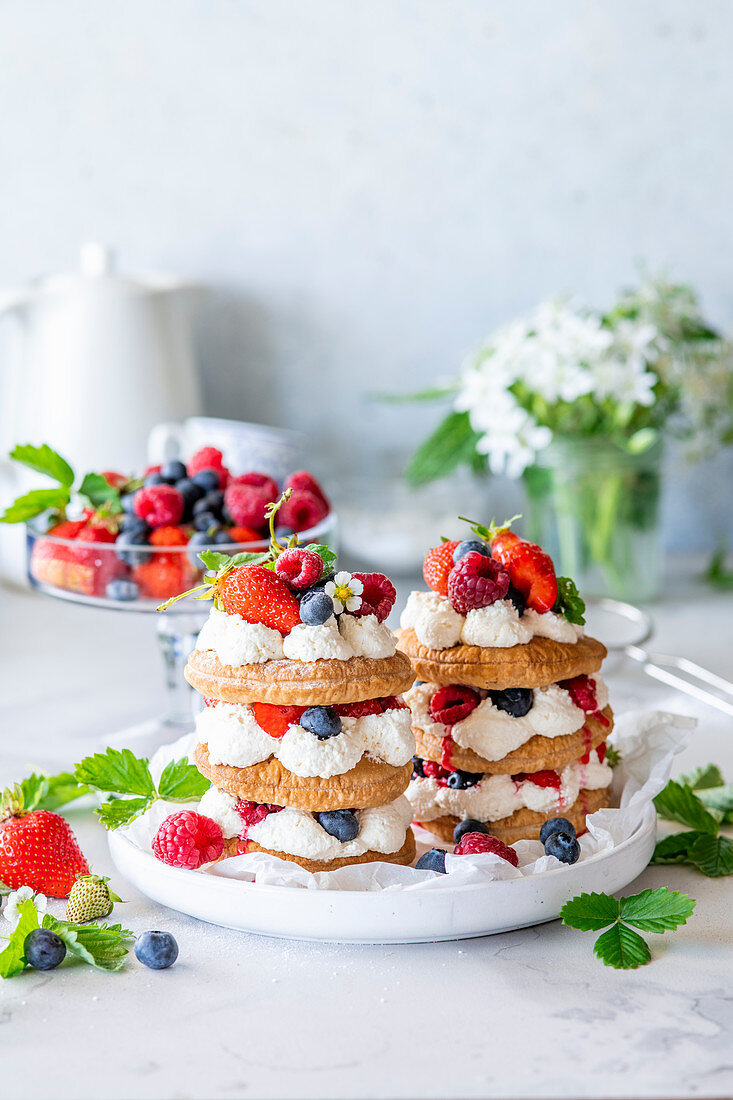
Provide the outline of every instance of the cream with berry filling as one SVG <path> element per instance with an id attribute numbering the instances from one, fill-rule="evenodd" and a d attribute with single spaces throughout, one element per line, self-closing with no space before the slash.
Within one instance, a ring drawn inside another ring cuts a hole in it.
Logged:
<path id="1" fill-rule="evenodd" d="M 533 782 L 531 776 L 514 778 L 505 774 L 485 776 L 476 784 L 463 789 L 454 789 L 431 777 L 413 777 L 406 793 L 413 808 L 415 820 L 427 822 L 448 815 L 485 821 L 501 820 L 524 808 L 549 816 L 567 810 L 576 800 L 581 790 L 596 790 L 608 787 L 612 779 L 612 769 L 600 760 L 597 750 L 591 750 L 587 764 L 580 761 L 569 764 L 560 773 L 540 773 L 545 776 L 557 775 L 556 785 Z"/>
<path id="2" fill-rule="evenodd" d="M 495 706 L 488 694 L 465 718 L 449 727 L 433 719 L 430 712 L 430 700 L 438 688 L 436 684 L 415 684 L 403 697 L 410 707 L 417 727 L 441 739 L 449 732 L 454 742 L 463 748 L 472 750 L 486 760 L 500 760 L 535 736 L 553 738 L 575 733 L 585 725 L 586 712 L 574 703 L 569 691 L 559 684 L 533 689 L 532 706 L 526 714 L 517 718 Z M 593 678 L 598 711 L 603 710 L 608 704 L 608 690 L 603 678 L 596 674 Z"/>
<path id="3" fill-rule="evenodd" d="M 534 636 L 547 637 L 559 642 L 574 643 L 584 634 L 582 627 L 571 623 L 562 615 L 551 611 L 542 614 L 527 608 L 521 616 L 511 600 L 498 600 L 485 607 L 471 610 L 464 616 L 454 609 L 447 598 L 431 591 L 414 591 L 410 594 L 399 623 L 403 629 L 413 629 L 420 644 L 435 650 L 451 648 L 459 643 L 484 647 L 507 648 L 529 642 Z"/>
<path id="4" fill-rule="evenodd" d="M 355 656 L 382 658 L 392 656 L 396 650 L 396 642 L 389 628 L 373 615 L 360 616 L 344 613 L 337 618 L 333 615 L 321 626 L 298 624 L 286 635 L 260 624 L 247 622 L 240 616 L 227 613 L 213 606 L 196 644 L 196 650 L 213 650 L 221 663 L 233 667 L 281 659 L 310 662 L 321 659 L 345 661 Z"/>
<path id="5" fill-rule="evenodd" d="M 298 776 L 327 778 L 350 771 L 364 756 L 397 767 L 405 766 L 415 753 L 416 747 L 411 728 L 411 713 L 406 707 L 392 707 L 379 714 L 369 714 L 358 717 L 341 716 L 341 733 L 322 740 L 296 722 L 291 725 L 282 737 L 273 737 L 258 725 L 252 706 L 220 702 L 215 707 L 207 706 L 196 718 L 196 729 L 200 742 L 207 744 L 209 763 L 244 768 L 275 756 L 290 772 Z"/>
<path id="6" fill-rule="evenodd" d="M 307 859 L 326 862 L 337 859 L 358 857 L 371 850 L 386 855 L 399 851 L 405 843 L 406 833 L 413 816 L 412 806 L 404 796 L 383 806 L 356 810 L 355 815 L 359 825 L 358 835 L 352 840 L 343 842 L 326 832 L 313 813 L 288 807 L 270 814 L 261 821 L 245 827 L 236 809 L 238 799 L 212 786 L 201 799 L 199 812 L 217 822 L 226 838 L 242 836 L 246 831 L 246 838 L 269 850 Z"/>

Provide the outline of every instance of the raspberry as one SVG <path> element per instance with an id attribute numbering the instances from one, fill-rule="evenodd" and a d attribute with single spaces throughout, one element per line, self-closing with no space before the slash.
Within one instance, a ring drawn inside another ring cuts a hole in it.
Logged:
<path id="1" fill-rule="evenodd" d="M 518 866 L 518 856 L 514 849 L 506 845 L 496 837 L 477 832 L 467 832 L 461 838 L 454 850 L 454 855 L 475 854 L 489 852 L 499 856 L 516 867 Z"/>
<path id="2" fill-rule="evenodd" d="M 284 551 L 277 559 L 275 565 L 275 572 L 293 588 L 297 590 L 305 589 L 316 583 L 323 574 L 323 559 L 317 554 L 310 550 L 302 548 L 292 548 Z"/>
<path id="3" fill-rule="evenodd" d="M 477 707 L 481 700 L 478 693 L 470 688 L 458 685 L 448 685 L 438 689 L 432 696 L 429 703 L 429 712 L 434 721 L 451 726 L 464 719 Z"/>
<path id="4" fill-rule="evenodd" d="M 294 490 L 305 490 L 311 493 L 318 498 L 326 505 L 327 511 L 330 510 L 330 503 L 320 484 L 309 471 L 302 470 L 293 472 L 286 480 L 284 484 L 284 488 L 290 488 Z"/>
<path id="5" fill-rule="evenodd" d="M 424 760 L 422 766 L 424 776 L 430 778 L 437 780 L 446 780 L 450 774 L 450 769 L 445 768 L 436 762 L 429 760 Z"/>
<path id="6" fill-rule="evenodd" d="M 362 602 L 360 608 L 352 613 L 358 617 L 369 615 L 375 615 L 379 622 L 383 622 L 389 615 L 394 605 L 396 598 L 396 589 L 389 579 L 381 573 L 364 573 L 356 572 L 351 575 L 361 581 L 363 585 Z"/>
<path id="7" fill-rule="evenodd" d="M 265 509 L 271 501 L 270 494 L 266 488 L 244 485 L 231 485 L 226 488 L 224 500 L 225 506 L 234 524 L 250 528 L 261 529 L 266 525 Z"/>
<path id="8" fill-rule="evenodd" d="M 508 591 L 510 582 L 509 573 L 501 564 L 477 552 L 470 552 L 453 567 L 448 578 L 448 597 L 453 608 L 463 615 L 471 610 L 488 606 L 505 597 Z"/>
<path id="9" fill-rule="evenodd" d="M 316 525 L 328 515 L 329 506 L 323 499 L 306 489 L 293 489 L 290 497 L 280 508 L 277 516 L 278 524 L 297 532 L 303 531 Z"/>
<path id="10" fill-rule="evenodd" d="M 184 499 L 181 493 L 171 485 L 157 485 L 147 488 L 142 488 L 136 494 L 134 500 L 134 508 L 135 514 L 146 521 L 150 527 L 156 528 L 178 524 L 182 517 L 184 509 Z"/>
<path id="11" fill-rule="evenodd" d="M 272 813 L 276 813 L 282 810 L 282 806 L 271 804 L 260 804 L 254 801 L 238 800 L 235 805 L 235 809 L 242 821 L 246 829 L 259 823 Z"/>
<path id="12" fill-rule="evenodd" d="M 255 542 L 262 542 L 262 537 L 261 533 L 251 527 L 236 525 L 226 530 L 227 535 L 233 543 L 244 544 Z"/>
<path id="13" fill-rule="evenodd" d="M 425 557 L 423 565 L 423 576 L 429 587 L 442 596 L 448 596 L 448 577 L 454 566 L 453 557 L 453 552 L 459 544 L 458 541 L 448 541 L 428 551 Z"/>
<path id="14" fill-rule="evenodd" d="M 203 447 L 196 452 L 186 464 L 188 476 L 191 477 L 195 474 L 205 469 L 214 469 L 220 472 L 225 470 L 223 462 L 223 454 L 219 449 L 212 447 Z"/>
<path id="15" fill-rule="evenodd" d="M 252 471 L 230 478 L 228 485 L 247 485 L 253 487 L 264 489 L 268 495 L 268 502 L 273 502 L 277 500 L 280 494 L 277 482 L 268 475 L 256 471 Z"/>
<path id="16" fill-rule="evenodd" d="M 152 842 L 152 849 L 158 859 L 171 866 L 196 869 L 206 863 L 214 862 L 220 858 L 225 844 L 221 828 L 216 822 L 196 812 L 185 810 L 169 815 L 161 825 Z"/>
<path id="17" fill-rule="evenodd" d="M 175 546 L 182 546 L 187 544 L 188 538 L 185 533 L 180 527 L 172 526 L 166 526 L 158 528 L 151 533 L 149 541 L 153 545 L 158 547 Z"/>

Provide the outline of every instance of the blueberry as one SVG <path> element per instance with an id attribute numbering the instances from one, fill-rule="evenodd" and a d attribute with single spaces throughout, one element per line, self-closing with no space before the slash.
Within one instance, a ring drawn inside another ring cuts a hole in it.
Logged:
<path id="1" fill-rule="evenodd" d="M 142 933 L 137 939 L 134 946 L 134 952 L 139 961 L 151 969 L 164 969 L 170 967 L 176 961 L 179 951 L 178 945 L 175 939 L 169 932 L 155 930 Z"/>
<path id="2" fill-rule="evenodd" d="M 320 740 L 326 740 L 341 733 L 342 726 L 341 719 L 334 709 L 328 706 L 314 706 L 306 709 L 301 716 L 299 725 L 315 735 Z"/>
<path id="3" fill-rule="evenodd" d="M 216 516 L 219 522 L 223 515 L 223 492 L 216 490 L 204 494 L 193 504 L 192 511 L 194 518 L 202 512 L 207 512 Z"/>
<path id="4" fill-rule="evenodd" d="M 50 970 L 56 968 L 63 960 L 66 954 L 66 947 L 62 939 L 54 932 L 47 929 L 39 928 L 32 931 L 27 935 L 24 941 L 23 953 L 28 964 L 32 967 L 39 970 Z"/>
<path id="5" fill-rule="evenodd" d="M 146 476 L 143 483 L 144 487 L 148 488 L 168 483 L 167 482 L 160 472 L 154 472 Z"/>
<path id="6" fill-rule="evenodd" d="M 190 539 L 188 543 L 188 558 L 192 566 L 197 570 L 203 568 L 203 564 L 198 555 L 200 550 L 210 546 L 212 541 L 206 531 L 197 531 Z"/>
<path id="7" fill-rule="evenodd" d="M 185 477 L 174 483 L 175 487 L 182 495 L 184 502 L 184 517 L 189 518 L 193 512 L 195 506 L 199 499 L 204 496 L 204 490 L 190 478 Z"/>
<path id="8" fill-rule="evenodd" d="M 126 549 L 130 547 L 148 547 L 148 534 L 144 532 L 135 532 L 131 533 L 123 532 L 117 539 L 115 544 L 120 560 L 131 566 L 136 566 L 144 563 L 150 559 L 150 551 L 146 550 L 138 550 Z"/>
<path id="9" fill-rule="evenodd" d="M 219 473 L 215 470 L 210 468 L 206 468 L 193 475 L 192 480 L 207 492 L 214 490 L 219 488 Z"/>
<path id="10" fill-rule="evenodd" d="M 120 521 L 120 531 L 126 534 L 139 533 L 149 534 L 150 529 L 146 521 L 134 514 L 124 514 Z"/>
<path id="11" fill-rule="evenodd" d="M 432 848 L 421 856 L 415 864 L 416 869 L 423 870 L 429 870 L 445 874 L 446 870 L 445 864 L 446 850 L 437 848 Z"/>
<path id="12" fill-rule="evenodd" d="M 193 526 L 199 531 L 208 531 L 212 528 L 218 529 L 220 524 L 220 520 L 213 512 L 207 511 L 202 511 L 194 515 L 193 522 Z"/>
<path id="13" fill-rule="evenodd" d="M 232 540 L 228 531 L 220 528 L 219 530 L 215 531 L 211 537 L 211 542 L 215 545 L 231 544 Z"/>
<path id="14" fill-rule="evenodd" d="M 448 787 L 455 789 L 462 790 L 474 786 L 480 782 L 483 777 L 483 773 L 472 773 L 465 771 L 457 770 L 450 773 L 447 780 Z"/>
<path id="15" fill-rule="evenodd" d="M 316 819 L 326 832 L 343 843 L 354 839 L 359 834 L 359 823 L 353 810 L 335 810 L 322 812 L 315 814 Z"/>
<path id="16" fill-rule="evenodd" d="M 454 828 L 454 843 L 458 843 L 464 834 L 471 832 L 478 832 L 489 835 L 491 830 L 483 823 L 474 819 L 464 819 Z"/>
<path id="17" fill-rule="evenodd" d="M 109 582 L 106 586 L 105 593 L 107 598 L 118 601 L 125 602 L 131 601 L 137 599 L 139 592 L 138 586 L 134 581 L 126 579 L 118 579 Z"/>
<path id="18" fill-rule="evenodd" d="M 333 614 L 333 601 L 322 588 L 311 588 L 304 593 L 300 602 L 300 614 L 301 622 L 308 625 L 323 625 Z"/>
<path id="19" fill-rule="evenodd" d="M 162 464 L 160 472 L 161 477 L 169 484 L 173 484 L 187 477 L 187 472 L 185 464 L 179 460 L 171 460 Z"/>
<path id="20" fill-rule="evenodd" d="M 418 756 L 416 755 L 412 757 L 413 769 L 412 777 L 424 778 L 425 774 L 423 765 L 424 761 Z"/>
<path id="21" fill-rule="evenodd" d="M 554 832 L 549 835 L 545 843 L 545 854 L 554 856 L 563 863 L 570 864 L 574 864 L 578 859 L 580 855 L 580 846 L 574 834 L 562 831 L 560 832 Z"/>
<path id="22" fill-rule="evenodd" d="M 507 594 L 505 599 L 509 600 L 515 607 L 520 617 L 524 613 L 526 606 L 526 598 L 514 585 L 510 584 Z"/>
<path id="23" fill-rule="evenodd" d="M 576 837 L 576 830 L 572 823 L 568 820 L 562 817 L 555 817 L 545 821 L 540 832 L 540 842 L 544 845 L 550 835 L 561 832 L 570 834 L 572 837 Z"/>
<path id="24" fill-rule="evenodd" d="M 516 718 L 526 715 L 533 706 L 533 690 L 525 688 L 509 688 L 502 691 L 500 690 L 490 691 L 489 696 L 494 706 L 498 709 Z"/>
<path id="25" fill-rule="evenodd" d="M 425 683 L 425 681 L 419 680 L 415 680 L 413 684 L 413 686 L 423 686 Z"/>
<path id="26" fill-rule="evenodd" d="M 470 539 L 462 540 L 456 547 L 453 554 L 453 560 L 455 564 L 470 552 L 477 552 L 487 557 L 491 556 L 489 546 L 482 540 L 474 538 Z"/>
<path id="27" fill-rule="evenodd" d="M 128 514 L 132 514 L 134 509 L 134 500 L 136 493 L 134 492 L 130 492 L 120 496 L 120 502 L 124 513 Z"/>

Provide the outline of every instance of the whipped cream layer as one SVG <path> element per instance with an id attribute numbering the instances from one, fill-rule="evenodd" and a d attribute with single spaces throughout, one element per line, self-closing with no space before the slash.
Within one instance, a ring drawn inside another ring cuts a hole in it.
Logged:
<path id="1" fill-rule="evenodd" d="M 558 684 L 533 689 L 533 704 L 527 714 L 517 718 L 496 707 L 488 694 L 467 717 L 450 727 L 432 719 L 429 708 L 430 699 L 438 689 L 437 685 L 424 683 L 415 685 L 403 696 L 411 709 L 417 727 L 441 739 L 449 733 L 455 743 L 464 748 L 472 750 L 486 760 L 499 760 L 537 735 L 552 738 L 575 733 L 585 725 L 586 713 L 574 703 L 569 692 Z M 599 711 L 608 705 L 608 689 L 602 678 L 594 674 L 595 694 Z"/>
<path id="2" fill-rule="evenodd" d="M 345 613 L 338 618 L 331 616 L 324 625 L 314 626 L 299 624 L 286 636 L 261 624 L 248 623 L 240 615 L 231 615 L 212 606 L 208 618 L 199 635 L 196 650 L 213 650 L 222 664 L 234 667 L 281 659 L 310 662 L 320 659 L 347 660 L 355 656 L 378 659 L 392 656 L 396 650 L 395 638 L 386 624 L 380 623 L 374 615 L 359 617 Z"/>
<path id="3" fill-rule="evenodd" d="M 400 624 L 403 629 L 413 628 L 420 644 L 432 649 L 440 650 L 452 647 L 460 643 L 484 647 L 507 648 L 529 642 L 534 636 L 547 637 L 559 642 L 574 643 L 583 635 L 583 628 L 569 622 L 564 616 L 554 612 L 540 613 L 528 608 L 520 615 L 510 600 L 499 600 L 489 606 L 469 611 L 465 616 L 454 610 L 448 599 L 432 591 L 412 591 L 401 616 Z"/>
<path id="4" fill-rule="evenodd" d="M 275 757 L 290 771 L 298 776 L 327 778 L 350 771 L 365 756 L 397 767 L 404 766 L 417 751 L 411 728 L 411 711 L 405 708 L 392 708 L 382 713 L 353 717 L 341 716 L 342 730 L 335 736 L 322 740 L 298 724 L 292 724 L 281 738 L 273 737 L 260 727 L 250 705 L 219 702 L 215 707 L 207 706 L 196 718 L 196 729 L 199 741 L 207 744 L 210 763 L 243 768 Z"/>
<path id="5" fill-rule="evenodd" d="M 472 787 L 460 790 L 440 785 L 436 779 L 417 777 L 412 779 L 406 794 L 413 808 L 415 820 L 427 822 L 446 815 L 474 819 L 486 822 L 501 820 L 524 808 L 549 816 L 560 814 L 575 802 L 581 790 L 597 790 L 609 786 L 612 779 L 612 768 L 599 760 L 598 753 L 594 750 L 589 753 L 588 763 L 575 762 L 568 765 L 559 773 L 559 787 L 541 786 L 532 782 L 530 778 L 515 780 L 507 774 L 486 776 Z"/>
<path id="6" fill-rule="evenodd" d="M 382 854 L 391 854 L 400 850 L 405 842 L 407 828 L 412 820 L 413 810 L 408 800 L 403 796 L 391 803 L 378 807 L 356 810 L 355 814 L 359 823 L 359 833 L 353 840 L 343 843 L 326 832 L 312 813 L 292 808 L 285 808 L 269 815 L 262 821 L 245 828 L 236 808 L 237 798 L 213 787 L 204 794 L 199 805 L 199 812 L 217 822 L 227 838 L 242 836 L 245 831 L 248 839 L 267 849 L 305 858 L 325 862 L 341 858 L 352 858 L 373 850 Z"/>

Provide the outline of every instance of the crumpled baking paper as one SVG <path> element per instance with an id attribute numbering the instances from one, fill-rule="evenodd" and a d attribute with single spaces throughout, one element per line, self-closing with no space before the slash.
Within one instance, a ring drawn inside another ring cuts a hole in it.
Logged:
<path id="1" fill-rule="evenodd" d="M 555 857 L 546 855 L 539 841 L 522 840 L 513 845 L 520 860 L 517 868 L 492 853 L 446 857 L 447 875 L 384 863 L 357 864 L 326 872 L 309 873 L 292 862 L 258 852 L 232 857 L 206 867 L 200 873 L 275 886 L 355 891 L 446 889 L 465 884 L 497 881 L 542 873 L 564 867 Z M 579 862 L 611 849 L 632 836 L 640 826 L 651 800 L 668 782 L 674 756 L 687 745 L 697 720 L 663 711 L 633 711 L 617 717 L 608 742 L 621 752 L 621 763 L 615 770 L 612 791 L 613 808 L 604 808 L 587 817 L 587 832 L 579 840 L 581 851 Z M 182 806 L 161 801 L 120 832 L 145 852 L 150 852 L 152 839 L 164 818 Z M 156 782 L 167 762 L 192 753 L 197 737 L 192 733 L 158 750 L 151 761 L 151 770 Z M 444 844 L 417 827 L 418 853 Z"/>

